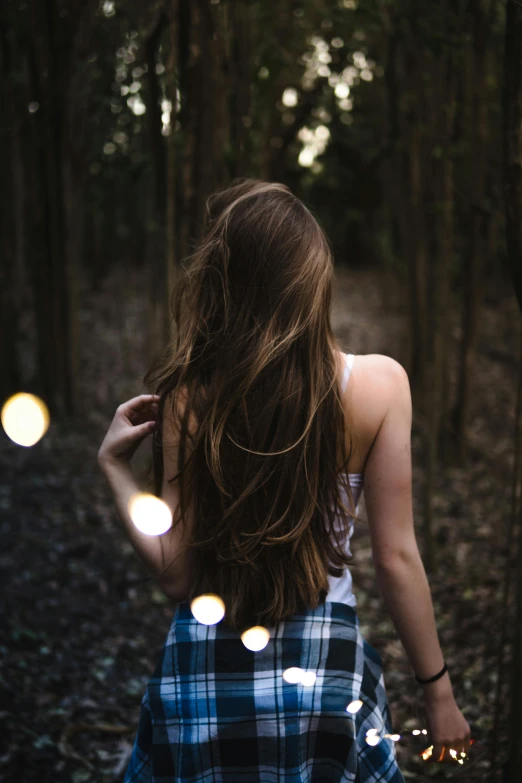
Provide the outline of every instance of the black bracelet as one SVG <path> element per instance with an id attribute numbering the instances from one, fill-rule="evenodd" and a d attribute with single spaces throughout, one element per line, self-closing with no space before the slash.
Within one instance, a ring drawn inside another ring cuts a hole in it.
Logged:
<path id="1" fill-rule="evenodd" d="M 426 684 L 435 681 L 444 675 L 444 674 L 447 670 L 447 665 L 445 662 L 444 665 L 441 671 L 432 677 L 427 679 L 421 679 L 415 675 L 415 677 L 416 681 L 420 684 Z"/>

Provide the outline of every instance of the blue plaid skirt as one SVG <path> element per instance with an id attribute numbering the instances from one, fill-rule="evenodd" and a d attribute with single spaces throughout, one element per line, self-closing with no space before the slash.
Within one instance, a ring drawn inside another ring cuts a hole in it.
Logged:
<path id="1" fill-rule="evenodd" d="M 383 677 L 383 660 L 377 651 L 361 636 L 356 609 L 345 604 L 328 601 L 313 610 L 297 613 L 270 630 L 270 640 L 263 650 L 252 652 L 245 647 L 238 633 L 220 623 L 212 626 L 203 625 L 193 617 L 188 601 L 178 604 L 164 645 L 141 703 L 139 726 L 123 783 L 367 783 L 405 783 L 398 766 L 394 741 L 382 737 L 376 746 L 366 743 L 367 730 L 376 728 L 380 734 L 392 733 L 391 718 Z M 317 674 L 313 685 L 287 683 L 282 673 L 292 666 Z M 364 705 L 353 715 L 346 711 L 347 704 L 360 699 Z"/>

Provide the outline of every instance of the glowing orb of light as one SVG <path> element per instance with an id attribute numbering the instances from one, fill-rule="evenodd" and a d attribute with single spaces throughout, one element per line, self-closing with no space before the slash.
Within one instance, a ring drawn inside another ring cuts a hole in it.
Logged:
<path id="1" fill-rule="evenodd" d="M 190 607 L 192 613 L 196 620 L 202 624 L 207 625 L 213 625 L 219 622 L 223 617 L 225 613 L 225 606 L 223 601 L 218 595 L 211 593 L 207 593 L 199 596 L 192 600 Z"/>
<path id="2" fill-rule="evenodd" d="M 261 626 L 255 626 L 248 629 L 241 634 L 241 640 L 246 648 L 252 651 L 259 651 L 265 648 L 270 638 L 270 635 L 267 629 Z"/>
<path id="3" fill-rule="evenodd" d="M 170 509 L 163 500 L 149 493 L 137 493 L 129 499 L 128 508 L 129 514 L 134 524 L 139 531 L 147 535 L 160 535 L 166 532 L 172 526 L 172 515 Z"/>
<path id="4" fill-rule="evenodd" d="M 2 426 L 10 439 L 19 445 L 30 447 L 37 443 L 48 430 L 50 418 L 48 408 L 40 398 L 32 394 L 20 392 L 10 397 L 3 405 L 1 415 Z"/>
<path id="5" fill-rule="evenodd" d="M 371 746 L 375 746 L 379 743 L 381 738 L 378 734 L 378 729 L 369 729 L 366 734 L 366 743 Z"/>
<path id="6" fill-rule="evenodd" d="M 346 711 L 352 714 L 354 714 L 363 706 L 363 702 L 360 700 L 354 700 L 356 701 L 352 701 L 346 708 Z"/>
<path id="7" fill-rule="evenodd" d="M 350 89 L 348 85 L 343 82 L 339 82 L 336 86 L 334 90 L 336 97 L 343 99 L 347 98 L 350 93 Z"/>
<path id="8" fill-rule="evenodd" d="M 418 729 L 414 729 L 413 731 L 412 729 L 412 735 L 418 735 L 422 732 Z"/>
<path id="9" fill-rule="evenodd" d="M 427 730 L 425 729 L 423 729 L 421 733 L 426 735 L 427 734 Z"/>
<path id="10" fill-rule="evenodd" d="M 298 101 L 298 96 L 297 91 L 293 88 L 288 88 L 284 90 L 281 100 L 283 104 L 288 107 L 292 107 L 297 105 Z"/>
<path id="11" fill-rule="evenodd" d="M 301 679 L 301 684 L 304 686 L 311 686 L 315 684 L 316 678 L 316 673 L 313 671 L 305 671 Z"/>
<path id="12" fill-rule="evenodd" d="M 304 673 L 302 669 L 298 667 L 290 667 L 283 672 L 283 677 L 285 681 L 291 684 L 296 684 L 301 682 Z"/>
<path id="13" fill-rule="evenodd" d="M 433 750 L 433 745 L 431 745 L 421 753 L 423 760 L 427 760 L 432 756 Z"/>

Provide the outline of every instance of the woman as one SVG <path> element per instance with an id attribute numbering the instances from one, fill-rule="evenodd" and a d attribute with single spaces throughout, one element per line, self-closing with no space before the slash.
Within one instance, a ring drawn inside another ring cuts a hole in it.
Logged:
<path id="1" fill-rule="evenodd" d="M 142 700 L 139 726 L 125 781 L 298 782 L 405 781 L 397 764 L 380 654 L 361 637 L 350 572 L 350 538 L 361 492 L 364 488 L 377 582 L 423 692 L 433 760 L 445 760 L 451 747 L 457 753 L 469 751 L 470 728 L 455 702 L 437 636 L 429 588 L 414 534 L 411 477 L 411 398 L 407 374 L 397 362 L 385 356 L 342 354 L 331 330 L 330 313 L 334 268 L 329 242 L 309 209 L 282 184 L 241 178 L 208 199 L 205 232 L 175 293 L 176 342 L 145 378 L 157 394 L 137 397 L 119 408 L 99 452 L 99 462 L 109 482 L 131 542 L 167 596 L 177 603 L 171 627 Z M 127 504 L 139 487 L 128 462 L 139 442 L 153 430 L 155 494 L 163 498 L 173 516 L 172 528 L 161 536 L 144 535 L 132 524 Z M 207 595 L 219 596 L 226 611 L 221 621 L 208 624 L 196 620 L 194 598 Z M 252 652 L 242 633 L 255 625 L 267 630 L 265 646 Z"/>

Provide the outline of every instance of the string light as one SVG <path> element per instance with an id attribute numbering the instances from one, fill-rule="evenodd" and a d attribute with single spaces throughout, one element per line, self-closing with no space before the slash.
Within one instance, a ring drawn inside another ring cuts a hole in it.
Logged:
<path id="1" fill-rule="evenodd" d="M 283 672 L 283 678 L 287 683 L 292 684 L 296 684 L 300 682 L 303 674 L 303 670 L 298 667 L 290 667 Z"/>
<path id="2" fill-rule="evenodd" d="M 306 671 L 303 676 L 301 682 L 302 685 L 306 687 L 315 684 L 316 678 L 316 673 L 312 671 Z"/>
<path id="3" fill-rule="evenodd" d="M 201 595 L 194 599 L 190 606 L 192 613 L 197 621 L 207 625 L 216 624 L 222 619 L 225 613 L 224 603 L 220 597 L 212 593 Z M 258 651 L 265 648 L 270 638 L 270 632 L 262 626 L 254 626 L 241 634 L 241 639 L 246 648 L 253 651 Z M 291 685 L 312 686 L 316 681 L 316 673 L 310 670 L 306 671 L 299 667 L 288 667 L 282 674 L 284 681 Z M 378 728 L 371 728 L 367 730 L 365 740 L 368 745 L 375 746 L 383 739 L 388 739 L 396 743 L 409 733 L 382 733 Z M 464 764 L 464 759 L 469 760 L 467 755 L 463 750 L 459 753 L 452 747 L 449 751 L 451 759 L 460 764 Z M 357 699 L 350 702 L 345 710 L 352 715 L 358 712 L 364 704 L 363 700 Z M 420 753 L 421 758 L 426 761 L 432 757 L 434 745 L 430 745 Z M 427 735 L 427 729 L 413 729 L 410 735 L 415 736 Z M 470 740 L 470 745 L 474 743 L 475 740 Z"/>
<path id="4" fill-rule="evenodd" d="M 372 728 L 366 732 L 366 743 L 372 746 L 377 745 L 380 741 L 381 738 L 378 733 L 378 729 Z"/>
<path id="5" fill-rule="evenodd" d="M 314 685 L 316 680 L 316 673 L 312 671 L 306 671 L 298 667 L 290 667 L 283 672 L 283 679 L 290 684 L 301 684 L 306 687 Z"/>

